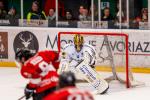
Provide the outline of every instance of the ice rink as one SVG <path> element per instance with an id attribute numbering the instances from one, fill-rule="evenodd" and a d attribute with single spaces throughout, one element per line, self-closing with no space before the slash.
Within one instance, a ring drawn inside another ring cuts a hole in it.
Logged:
<path id="1" fill-rule="evenodd" d="M 145 82 L 145 86 L 142 86 L 134 88 L 126 89 L 125 86 L 116 81 L 112 81 L 110 84 L 110 88 L 107 93 L 108 94 L 102 95 L 95 95 L 95 100 L 150 100 L 150 74 L 134 74 L 135 79 L 139 81 Z M 0 67 L 0 100 L 19 100 L 17 99 L 24 95 L 24 88 L 28 80 L 26 80 L 22 77 L 21 76 L 18 68 L 12 68 Z M 93 91 L 93 89 L 86 83 L 81 83 L 83 84 L 78 84 L 79 87 L 83 89 L 87 89 L 91 91 Z M 25 100 L 24 98 L 23 100 Z"/>

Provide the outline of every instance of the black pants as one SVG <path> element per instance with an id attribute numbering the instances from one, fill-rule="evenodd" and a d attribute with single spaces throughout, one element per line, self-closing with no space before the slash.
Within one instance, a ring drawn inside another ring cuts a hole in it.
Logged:
<path id="1" fill-rule="evenodd" d="M 51 88 L 47 90 L 40 93 L 37 93 L 33 94 L 33 100 L 43 100 L 43 98 L 52 92 L 56 90 L 56 87 L 52 87 L 54 88 Z"/>

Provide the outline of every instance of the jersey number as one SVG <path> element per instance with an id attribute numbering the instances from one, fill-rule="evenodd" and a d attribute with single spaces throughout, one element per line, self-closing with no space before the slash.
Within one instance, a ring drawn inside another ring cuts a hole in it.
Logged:
<path id="1" fill-rule="evenodd" d="M 42 61 L 44 59 L 40 56 L 38 56 L 30 62 L 34 65 L 38 64 L 40 69 L 43 71 L 49 71 L 47 70 L 51 71 L 55 71 L 55 69 L 52 65 L 47 63 L 48 62 Z"/>

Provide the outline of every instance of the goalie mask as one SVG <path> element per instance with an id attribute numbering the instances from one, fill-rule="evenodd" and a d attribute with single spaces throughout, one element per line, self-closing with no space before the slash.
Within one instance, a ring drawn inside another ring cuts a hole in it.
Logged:
<path id="1" fill-rule="evenodd" d="M 83 47 L 83 43 L 84 41 L 83 36 L 79 35 L 81 34 L 76 34 L 74 37 L 74 41 L 75 47 L 77 52 L 81 51 L 82 47 Z"/>

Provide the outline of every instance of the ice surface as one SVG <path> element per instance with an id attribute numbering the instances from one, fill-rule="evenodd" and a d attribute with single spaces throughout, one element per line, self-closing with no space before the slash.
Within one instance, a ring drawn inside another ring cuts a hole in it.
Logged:
<path id="1" fill-rule="evenodd" d="M 112 81 L 110 84 L 110 89 L 109 89 L 107 94 L 103 95 L 95 95 L 95 100 L 150 100 L 150 74 L 134 74 L 135 79 L 144 82 L 145 82 L 146 85 L 144 86 L 134 88 L 126 89 L 124 85 L 116 81 Z M 23 92 L 24 92 L 24 88 L 28 80 L 26 80 L 22 77 L 21 76 L 18 68 L 12 68 L 0 67 L 0 100 L 19 100 L 17 99 L 24 95 Z M 77 84 L 77 86 L 82 89 L 86 89 L 91 91 L 95 91 L 94 90 L 89 84 L 85 83 L 84 83 Z M 110 73 L 104 73 L 107 75 Z M 101 74 L 103 74 L 102 72 Z"/>

